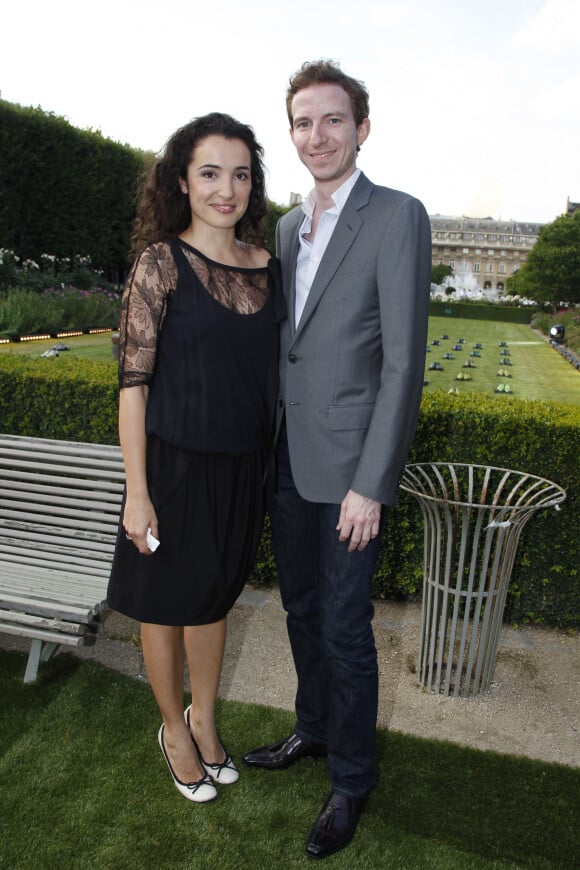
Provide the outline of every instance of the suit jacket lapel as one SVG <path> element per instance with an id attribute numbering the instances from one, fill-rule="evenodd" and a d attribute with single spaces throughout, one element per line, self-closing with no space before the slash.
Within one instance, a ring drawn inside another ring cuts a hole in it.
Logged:
<path id="1" fill-rule="evenodd" d="M 298 250 L 298 232 L 299 224 L 295 234 L 295 244 L 292 263 L 293 269 L 291 282 L 292 292 L 292 321 L 293 327 L 292 334 L 299 335 L 316 309 L 318 303 L 359 232 L 364 222 L 359 213 L 359 209 L 367 204 L 373 187 L 372 183 L 361 173 L 347 201 L 344 206 L 320 264 L 314 280 L 303 312 L 297 329 L 295 325 L 294 302 L 295 298 L 295 277 L 296 261 Z"/>
<path id="2" fill-rule="evenodd" d="M 282 224 L 280 231 L 280 245 L 285 254 L 281 259 L 283 289 L 286 295 L 288 311 L 288 320 L 291 335 L 293 337 L 296 329 L 295 316 L 295 277 L 299 243 L 298 234 L 304 215 L 301 208 L 297 207 L 290 215 L 287 225 Z"/>

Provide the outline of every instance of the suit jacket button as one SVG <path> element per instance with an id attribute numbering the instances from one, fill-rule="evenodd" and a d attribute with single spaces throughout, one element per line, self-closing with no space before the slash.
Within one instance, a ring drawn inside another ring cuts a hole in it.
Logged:
<path id="1" fill-rule="evenodd" d="M 295 363 L 297 362 L 297 358 L 296 354 L 292 353 L 291 352 L 288 356 L 288 361 L 291 363 Z"/>

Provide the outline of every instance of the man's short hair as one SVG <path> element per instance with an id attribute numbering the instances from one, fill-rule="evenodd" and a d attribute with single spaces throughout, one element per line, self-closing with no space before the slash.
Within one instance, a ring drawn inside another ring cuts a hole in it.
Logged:
<path id="1" fill-rule="evenodd" d="M 335 62 L 328 60 L 306 61 L 298 71 L 291 76 L 286 95 L 286 106 L 291 127 L 293 126 L 292 105 L 293 98 L 300 90 L 315 84 L 337 84 L 347 93 L 350 99 L 354 118 L 357 128 L 369 114 L 369 96 L 367 88 L 363 82 L 346 75 Z"/>

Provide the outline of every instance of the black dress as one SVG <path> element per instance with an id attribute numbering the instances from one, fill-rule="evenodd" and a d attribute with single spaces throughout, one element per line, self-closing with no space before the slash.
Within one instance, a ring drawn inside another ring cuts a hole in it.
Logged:
<path id="1" fill-rule="evenodd" d="M 123 297 L 120 356 L 120 387 L 148 384 L 149 392 L 146 415 L 148 488 L 158 517 L 160 546 L 153 555 L 143 556 L 125 535 L 121 520 L 108 591 L 108 606 L 139 621 L 168 625 L 195 625 L 215 622 L 226 616 L 243 588 L 260 540 L 264 513 L 263 480 L 266 454 L 272 434 L 277 386 L 277 333 L 282 299 L 276 261 L 261 269 L 241 269 L 217 264 L 180 240 L 149 246 L 135 264 Z"/>

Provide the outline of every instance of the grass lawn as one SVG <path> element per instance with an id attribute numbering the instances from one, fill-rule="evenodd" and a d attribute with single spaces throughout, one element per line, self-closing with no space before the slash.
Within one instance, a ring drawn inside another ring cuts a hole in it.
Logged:
<path id="1" fill-rule="evenodd" d="M 457 318 L 430 317 L 428 344 L 431 350 L 426 355 L 425 378 L 428 382 L 425 391 L 448 391 L 453 387 L 461 392 L 475 391 L 497 396 L 498 401 L 506 401 L 512 398 L 557 401 L 580 404 L 580 373 L 567 362 L 538 334 L 533 332 L 528 325 Z M 67 355 L 96 360 L 110 361 L 113 366 L 111 333 L 100 335 L 85 335 L 55 340 L 51 339 L 5 345 L 0 345 L 0 352 L 5 352 L 38 356 L 59 341 L 68 345 Z M 507 341 L 511 366 L 505 366 L 512 378 L 497 376 L 501 361 L 500 341 Z M 499 383 L 508 384 L 512 391 L 510 395 L 493 393 Z M 482 344 L 481 357 L 473 359 L 470 355 L 475 343 Z M 465 339 L 462 352 L 451 350 L 459 338 Z M 444 371 L 427 371 L 432 362 L 440 362 Z M 456 380 L 459 373 L 469 373 L 471 380 Z M 469 369 L 462 367 L 465 360 L 471 360 L 476 367 Z M 451 360 L 442 359 L 445 352 L 453 353 L 455 358 Z M 440 346 L 432 346 L 432 340 L 440 340 Z M 448 340 L 441 339 L 444 334 L 450 335 Z"/>
<path id="2" fill-rule="evenodd" d="M 540 336 L 524 324 L 513 324 L 497 321 L 481 321 L 470 319 L 430 317 L 428 344 L 430 351 L 426 355 L 425 378 L 428 382 L 425 391 L 448 391 L 454 387 L 461 392 L 474 391 L 497 396 L 498 401 L 506 401 L 512 398 L 564 402 L 580 404 L 580 373 Z M 502 366 L 502 349 L 499 345 L 503 340 L 507 343 L 509 366 Z M 512 394 L 494 394 L 498 384 L 509 385 Z M 481 344 L 480 357 L 470 356 L 476 343 Z M 443 371 L 428 370 L 433 362 L 439 362 L 443 367 Z M 465 340 L 461 351 L 452 350 L 460 338 Z M 471 380 L 456 380 L 459 373 L 469 373 Z M 497 371 L 504 367 L 511 377 L 499 377 Z M 468 360 L 475 364 L 475 368 L 464 368 L 464 363 Z M 443 358 L 445 353 L 452 353 L 455 359 L 449 360 Z M 440 340 L 440 346 L 431 345 L 434 340 Z M 446 334 L 450 337 L 446 341 L 442 337 Z"/>
<path id="3" fill-rule="evenodd" d="M 305 837 L 328 792 L 324 761 L 304 761 L 290 770 L 277 773 L 243 770 L 238 785 L 220 788 L 217 801 L 198 807 L 184 800 L 175 790 L 155 739 L 159 718 L 149 686 L 91 662 L 83 662 L 66 653 L 44 665 L 38 684 L 23 686 L 24 654 L 0 651 L 0 867 L 12 870 L 36 868 L 114 868 L 118 870 L 173 868 L 193 870 L 290 870 L 313 865 L 304 855 Z M 383 731 L 378 736 L 379 779 L 351 847 L 327 860 L 328 867 L 356 870 L 363 868 L 418 870 L 477 870 L 481 868 L 570 868 L 577 866 L 580 771 L 568 767 L 478 751 Z M 248 704 L 220 702 L 218 712 L 219 730 L 233 757 L 238 759 L 247 749 L 289 732 L 294 722 L 291 713 Z"/>
<path id="4" fill-rule="evenodd" d="M 61 354 L 93 360 L 104 360 L 113 363 L 111 331 L 103 334 L 73 336 L 55 339 L 55 338 L 5 344 L 0 344 L 0 352 L 13 353 L 35 357 L 39 356 L 45 351 L 57 344 L 66 344 L 69 349 Z"/>

